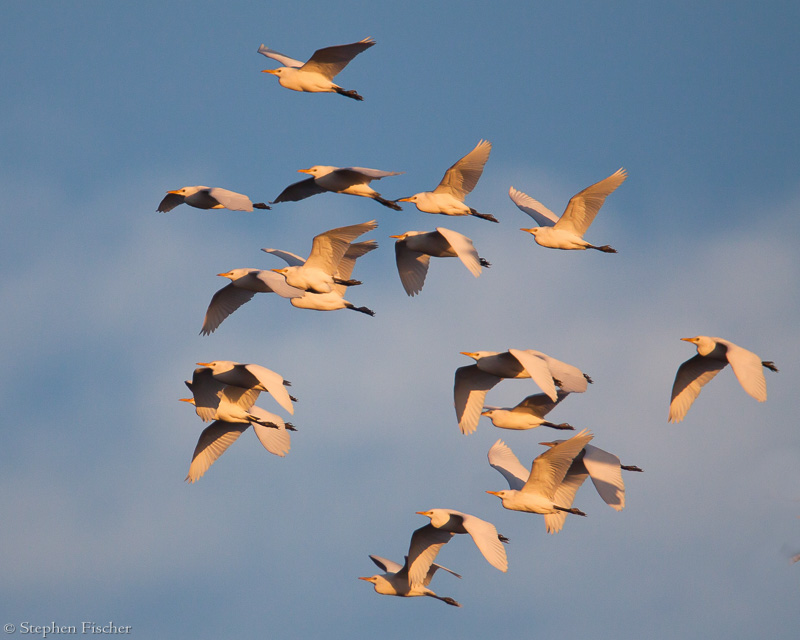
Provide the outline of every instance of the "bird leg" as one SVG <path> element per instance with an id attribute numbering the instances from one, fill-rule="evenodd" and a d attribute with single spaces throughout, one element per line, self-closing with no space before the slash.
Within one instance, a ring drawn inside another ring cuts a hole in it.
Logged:
<path id="1" fill-rule="evenodd" d="M 272 208 L 264 203 L 254 203 L 253 206 L 254 209 L 270 210 Z"/>
<path id="2" fill-rule="evenodd" d="M 354 286 L 361 285 L 362 281 L 352 279 L 348 280 L 345 280 L 334 277 L 332 281 L 336 284 L 347 286 Z"/>
<path id="3" fill-rule="evenodd" d="M 565 512 L 586 517 L 585 513 L 576 508 L 566 508 L 555 505 L 552 506 L 556 509 Z"/>
<path id="4" fill-rule="evenodd" d="M 470 208 L 470 215 L 472 215 L 492 222 L 499 223 L 499 221 L 491 214 L 485 214 L 477 212 L 475 209 Z"/>
<path id="5" fill-rule="evenodd" d="M 617 251 L 610 246 L 609 245 L 597 246 L 590 245 L 586 248 L 590 248 L 607 253 L 617 253 Z"/>
<path id="6" fill-rule="evenodd" d="M 546 421 L 541 424 L 545 426 L 556 429 L 565 430 L 574 430 L 573 426 L 567 423 L 562 423 L 556 424 Z"/>
<path id="7" fill-rule="evenodd" d="M 286 430 L 293 431 L 297 431 L 296 427 L 290 422 L 285 422 L 285 426 Z"/>
<path id="8" fill-rule="evenodd" d="M 296 402 L 298 402 L 298 399 L 295 397 L 291 395 L 289 395 L 291 401 Z"/>
<path id="9" fill-rule="evenodd" d="M 375 315 L 374 311 L 366 307 L 357 307 L 347 302 L 346 308 L 361 312 L 371 316 Z"/>
<path id="10" fill-rule="evenodd" d="M 592 384 L 593 382 L 592 378 L 588 375 L 584 373 L 583 376 L 586 379 L 588 383 Z"/>
<path id="11" fill-rule="evenodd" d="M 363 97 L 358 94 L 355 90 L 345 90 L 340 87 L 334 87 L 334 91 L 339 94 L 359 101 L 363 101 Z"/>
<path id="12" fill-rule="evenodd" d="M 502 543 L 507 544 L 510 542 L 508 538 L 501 534 L 498 534 L 498 538 Z"/>
<path id="13" fill-rule="evenodd" d="M 643 470 L 637 466 L 620 465 L 620 468 L 629 471 L 643 472 Z"/>
<path id="14" fill-rule="evenodd" d="M 427 595 L 442 601 L 450 605 L 458 607 L 462 607 L 457 601 L 450 597 L 443 597 L 430 593 L 426 594 Z"/>
<path id="15" fill-rule="evenodd" d="M 479 257 L 479 261 L 482 267 L 486 267 L 487 268 L 491 267 L 491 263 L 489 263 L 486 259 Z"/>
<path id="16" fill-rule="evenodd" d="M 772 371 L 777 372 L 779 371 L 772 361 L 762 361 L 761 365 Z"/>
<path id="17" fill-rule="evenodd" d="M 283 380 L 283 385 L 286 386 L 291 386 L 291 382 L 287 380 Z"/>
<path id="18" fill-rule="evenodd" d="M 385 199 L 379 195 L 376 195 L 372 198 L 381 204 L 387 207 L 397 211 L 401 211 L 402 207 L 398 205 L 395 201 Z"/>

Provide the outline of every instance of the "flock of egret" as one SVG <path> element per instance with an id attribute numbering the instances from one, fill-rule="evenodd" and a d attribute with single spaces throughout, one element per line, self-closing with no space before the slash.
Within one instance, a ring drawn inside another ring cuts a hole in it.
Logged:
<path id="1" fill-rule="evenodd" d="M 482 415 L 490 419 L 495 427 L 519 431 L 544 426 L 560 430 L 575 430 L 571 424 L 550 422 L 544 417 L 571 393 L 584 393 L 592 379 L 577 367 L 535 350 L 510 348 L 505 352 L 461 352 L 476 362 L 455 370 L 454 403 L 458 427 L 465 436 L 475 431 Z M 263 248 L 288 266 L 269 270 L 240 268 L 217 274 L 231 281 L 213 295 L 200 330 L 203 335 L 214 333 L 228 316 L 259 293 L 275 293 L 297 308 L 324 311 L 350 309 L 374 316 L 373 310 L 344 300 L 345 290 L 362 283 L 352 278 L 356 260 L 377 247 L 375 240 L 354 241 L 379 226 L 376 220 L 324 231 L 315 236 L 307 259 L 283 249 Z M 543 515 L 547 532 L 556 533 L 563 527 L 567 515 L 587 515 L 572 505 L 578 489 L 588 477 L 604 501 L 616 511 L 625 507 L 625 491 L 621 470 L 642 471 L 639 467 L 622 465 L 616 456 L 590 444 L 594 436 L 585 428 L 569 439 L 541 443 L 547 447 L 527 468 L 501 439 L 488 450 L 488 463 L 503 475 L 510 489 L 486 492 L 501 498 L 503 508 Z M 288 454 L 293 423 L 254 405 L 261 392 L 267 392 L 286 413 L 295 413 L 284 377 L 260 365 L 216 361 L 198 364 L 188 385 L 198 417 L 212 424 L 203 430 L 194 452 L 186 480 L 195 483 L 250 425 L 264 447 L 275 456 Z M 497 223 L 495 216 L 477 211 L 464 202 L 480 178 L 491 151 L 491 143 L 482 139 L 473 150 L 452 165 L 434 190 L 390 201 L 369 186 L 371 182 L 400 173 L 359 167 L 316 166 L 298 171 L 312 176 L 288 186 L 269 204 L 296 201 L 327 192 L 367 197 L 392 210 L 401 210 L 399 202 L 411 202 L 422 212 L 452 216 L 473 216 Z M 373 584 L 376 593 L 403 597 L 429 596 L 454 606 L 462 606 L 452 598 L 439 596 L 427 587 L 438 569 L 460 576 L 434 562 L 442 546 L 457 534 L 468 534 L 490 565 L 504 572 L 509 568 L 504 545 L 509 541 L 488 521 L 447 508 L 416 512 L 430 518 L 430 523 L 414 530 L 403 565 L 371 554 L 370 558 L 385 573 L 359 578 Z M 777 372 L 775 365 L 725 339 L 699 336 L 685 339 L 697 346 L 697 354 L 682 364 L 676 374 L 669 410 L 669 422 L 681 422 L 704 385 L 729 363 L 744 390 L 760 402 L 767 400 L 763 367 Z M 540 246 L 563 250 L 594 250 L 617 253 L 610 245 L 595 246 L 582 239 L 607 197 L 622 184 L 628 175 L 623 168 L 572 197 L 560 218 L 532 197 L 511 187 L 508 194 L 517 207 L 540 225 L 525 229 Z M 411 231 L 394 236 L 397 267 L 403 288 L 410 297 L 421 292 L 432 257 L 457 257 L 476 278 L 491 264 L 479 256 L 470 237 L 439 226 L 431 232 Z M 332 80 L 357 55 L 376 44 L 370 37 L 358 42 L 318 49 L 305 64 L 261 45 L 258 52 L 284 65 L 276 69 L 266 69 L 287 89 L 306 92 L 333 92 L 357 100 L 364 100 L 355 90 L 345 90 Z M 240 211 L 271 208 L 266 203 L 253 203 L 248 196 L 217 187 L 195 186 L 169 191 L 156 210 L 166 212 L 183 203 L 201 209 L 225 208 Z M 503 379 L 530 379 L 543 392 L 526 396 L 514 407 L 502 408 L 485 405 L 486 394 Z"/>

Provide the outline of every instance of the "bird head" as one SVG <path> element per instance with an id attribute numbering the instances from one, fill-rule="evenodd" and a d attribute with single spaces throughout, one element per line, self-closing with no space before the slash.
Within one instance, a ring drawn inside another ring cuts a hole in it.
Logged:
<path id="1" fill-rule="evenodd" d="M 415 194 L 415 195 L 408 197 L 398 199 L 394 202 L 409 202 L 416 203 L 418 200 L 418 195 L 420 194 Z"/>
<path id="2" fill-rule="evenodd" d="M 180 196 L 187 197 L 192 195 L 204 189 L 208 189 L 208 187 L 202 186 L 187 186 L 179 189 L 167 191 L 168 194 L 178 195 Z"/>
<path id="3" fill-rule="evenodd" d="M 707 336 L 697 336 L 689 338 L 681 338 L 682 341 L 690 342 L 695 345 L 699 354 L 704 356 L 709 354 L 715 349 L 717 344 L 715 340 Z"/>
<path id="4" fill-rule="evenodd" d="M 486 491 L 486 493 L 494 495 L 498 497 L 503 501 L 509 492 L 506 490 L 501 490 L 503 491 Z"/>
<path id="5" fill-rule="evenodd" d="M 262 70 L 262 72 L 274 75 L 278 77 L 280 77 L 283 73 L 285 69 L 285 67 L 278 67 L 280 68 L 272 69 L 268 69 Z"/>

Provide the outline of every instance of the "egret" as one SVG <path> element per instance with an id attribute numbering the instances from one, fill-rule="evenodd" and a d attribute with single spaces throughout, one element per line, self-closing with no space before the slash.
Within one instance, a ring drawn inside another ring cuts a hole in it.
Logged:
<path id="1" fill-rule="evenodd" d="M 481 415 L 489 418 L 495 427 L 516 430 L 525 430 L 543 426 L 563 430 L 574 430 L 573 426 L 567 423 L 554 423 L 546 420 L 545 416 L 570 393 L 563 391 L 557 391 L 557 400 L 553 401 L 547 394 L 537 394 L 529 395 L 513 408 L 485 407 Z"/>
<path id="2" fill-rule="evenodd" d="M 480 213 L 465 204 L 464 199 L 475 187 L 482 174 L 484 166 L 488 159 L 491 149 L 491 143 L 485 140 L 480 140 L 476 147 L 447 170 L 442 180 L 433 192 L 421 192 L 406 198 L 400 198 L 395 202 L 412 202 L 422 212 L 455 216 L 471 215 L 494 222 L 499 222 L 493 215 Z"/>
<path id="3" fill-rule="evenodd" d="M 369 222 L 332 229 L 319 234 L 313 238 L 311 251 L 308 258 L 298 264 L 292 264 L 281 269 L 273 269 L 273 271 L 284 276 L 286 283 L 290 286 L 314 293 L 330 293 L 336 285 L 354 286 L 362 283 L 336 276 L 339 264 L 354 239 L 368 231 L 374 230 L 378 226 L 376 219 Z M 273 253 L 272 249 L 264 248 L 265 253 Z"/>
<path id="4" fill-rule="evenodd" d="M 167 191 L 167 195 L 161 201 L 157 209 L 158 212 L 168 212 L 183 203 L 199 209 L 218 209 L 225 208 L 230 210 L 251 211 L 255 208 L 260 209 L 271 209 L 264 203 L 254 203 L 245 195 L 217 187 L 201 186 L 187 186 L 177 190 Z"/>
<path id="5" fill-rule="evenodd" d="M 276 69 L 268 69 L 262 71 L 276 76 L 283 87 L 296 91 L 307 92 L 333 92 L 360 101 L 364 99 L 355 90 L 345 90 L 331 81 L 357 55 L 375 44 L 374 40 L 369 37 L 355 43 L 332 46 L 316 50 L 309 60 L 304 63 L 284 55 L 261 44 L 257 52 L 284 65 Z"/>
<path id="6" fill-rule="evenodd" d="M 394 210 L 403 210 L 393 201 L 383 198 L 381 194 L 371 188 L 368 184 L 373 180 L 378 180 L 388 176 L 401 175 L 403 172 L 392 172 L 360 167 L 350 167 L 342 168 L 331 166 L 315 165 L 308 169 L 301 169 L 297 172 L 310 174 L 312 177 L 292 184 L 285 188 L 271 204 L 288 201 L 299 201 L 317 194 L 327 192 L 340 193 L 371 198 L 383 205 Z"/>
<path id="7" fill-rule="evenodd" d="M 557 400 L 556 384 L 565 392 L 584 392 L 591 379 L 579 369 L 536 350 L 510 349 L 506 352 L 481 351 L 461 353 L 476 360 L 476 364 L 458 368 L 455 374 L 454 393 L 455 409 L 462 433 L 471 433 L 477 426 L 487 392 L 504 378 L 531 378 L 553 401 Z"/>
<path id="8" fill-rule="evenodd" d="M 232 361 L 213 361 L 211 362 L 198 362 L 197 365 L 211 370 L 213 378 L 226 385 L 261 391 L 266 391 L 277 401 L 279 405 L 291 414 L 295 413 L 292 402 L 297 400 L 288 394 L 285 387 L 292 384 L 284 379 L 281 375 L 262 366 L 255 364 L 244 364 Z"/>
<path id="9" fill-rule="evenodd" d="M 291 286 L 286 283 L 285 277 L 270 270 L 240 268 L 216 275 L 230 279 L 231 283 L 222 288 L 213 295 L 204 318 L 201 335 L 209 335 L 215 331 L 224 320 L 241 306 L 252 299 L 255 294 L 259 292 L 267 293 L 273 292 L 282 297 L 290 298 L 302 296 L 304 291 Z"/>
<path id="10" fill-rule="evenodd" d="M 595 246 L 584 240 L 583 236 L 591 224 L 605 200 L 627 177 L 626 171 L 622 167 L 615 173 L 578 193 L 571 198 L 564 212 L 560 218 L 535 199 L 511 187 L 508 194 L 519 209 L 533 217 L 540 226 L 520 229 L 532 234 L 536 243 L 545 247 L 566 250 L 580 250 L 593 249 L 608 253 L 617 253 L 610 245 Z"/>
<path id="11" fill-rule="evenodd" d="M 471 239 L 457 232 L 438 226 L 434 232 L 408 231 L 403 234 L 389 236 L 396 239 L 395 248 L 397 268 L 403 286 L 408 296 L 413 296 L 421 291 L 429 268 L 430 257 L 458 257 L 467 268 L 476 278 L 480 276 L 482 267 L 489 267 L 491 263 L 478 256 Z"/>
<path id="12" fill-rule="evenodd" d="M 672 390 L 669 412 L 669 422 L 681 422 L 704 386 L 729 363 L 737 379 L 744 390 L 759 402 L 764 402 L 767 398 L 766 381 L 761 367 L 777 372 L 777 368 L 772 361 L 763 361 L 754 353 L 722 338 L 705 336 L 696 336 L 691 338 L 681 338 L 681 340 L 692 343 L 697 347 L 697 355 L 684 362 L 678 369 Z"/>
<path id="13" fill-rule="evenodd" d="M 493 566 L 503 572 L 507 571 L 508 565 L 506 553 L 503 543 L 507 543 L 508 539 L 498 533 L 494 525 L 475 516 L 450 509 L 437 508 L 415 513 L 428 517 L 431 521 L 429 526 L 440 532 L 447 532 L 451 535 L 468 533 L 486 560 Z M 424 544 L 425 536 L 421 533 L 417 540 L 418 544 Z M 417 568 L 413 565 L 411 579 L 420 579 L 419 575 L 413 575 L 413 571 Z M 418 531 L 425 532 L 427 527 L 423 527 Z M 439 539 L 436 533 L 435 541 Z"/>
<path id="14" fill-rule="evenodd" d="M 561 529 L 567 513 L 583 516 L 587 514 L 571 506 L 574 495 L 583 480 L 576 485 L 565 480 L 568 471 L 574 459 L 584 448 L 593 437 L 589 430 L 584 429 L 570 439 L 553 446 L 535 458 L 529 472 L 522 465 L 502 440 L 498 440 L 490 449 L 488 454 L 489 464 L 503 475 L 509 483 L 509 490 L 486 492 L 500 497 L 504 508 L 517 511 L 544 514 L 546 528 L 549 533 L 556 533 Z"/>

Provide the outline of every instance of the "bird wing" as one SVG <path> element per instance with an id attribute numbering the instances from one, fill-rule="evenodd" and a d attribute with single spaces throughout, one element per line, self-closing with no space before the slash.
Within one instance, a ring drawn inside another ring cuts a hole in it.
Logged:
<path id="1" fill-rule="evenodd" d="M 191 483 L 195 482 L 204 475 L 207 470 L 248 427 L 248 425 L 215 421 L 202 432 L 195 449 L 189 471 L 185 480 Z"/>
<path id="2" fill-rule="evenodd" d="M 557 444 L 535 458 L 532 465 L 530 475 L 521 491 L 535 491 L 552 498 L 555 494 L 557 487 L 562 483 L 573 460 L 594 436 L 585 428 L 573 437 Z"/>
<path id="3" fill-rule="evenodd" d="M 273 292 L 284 298 L 292 298 L 301 297 L 306 293 L 302 290 L 287 284 L 284 276 L 273 271 L 269 270 L 261 270 L 249 274 L 262 282 Z"/>
<path id="4" fill-rule="evenodd" d="M 556 384 L 560 387 L 562 391 L 569 392 L 581 393 L 586 391 L 588 380 L 581 370 L 574 366 L 559 360 L 539 351 L 531 350 L 527 350 L 528 353 L 537 356 L 545 361 L 549 369 L 552 378 L 558 381 Z"/>
<path id="5" fill-rule="evenodd" d="M 581 236 L 586 232 L 604 202 L 605 198 L 621 185 L 627 176 L 626 170 L 621 168 L 610 176 L 586 188 L 571 198 L 564 213 L 555 225 L 556 229 L 563 229 Z"/>
<path id="6" fill-rule="evenodd" d="M 279 374 L 259 365 L 253 364 L 244 364 L 236 363 L 230 370 L 216 374 L 215 378 L 223 383 L 248 389 L 253 388 L 264 388 L 284 409 L 293 415 L 294 411 L 291 400 L 283 382 L 283 377 Z"/>
<path id="7" fill-rule="evenodd" d="M 409 296 L 413 296 L 420 292 L 423 287 L 429 266 L 430 256 L 418 252 L 408 248 L 407 243 L 403 240 L 397 240 L 395 246 L 396 262 L 399 276 L 404 289 Z"/>
<path id="8" fill-rule="evenodd" d="M 562 391 L 557 391 L 557 398 L 554 402 L 545 394 L 537 394 L 529 395 L 513 408 L 538 417 L 543 418 L 559 403 L 570 393 Z"/>
<path id="9" fill-rule="evenodd" d="M 243 289 L 230 283 L 218 291 L 213 295 L 205 315 L 201 331 L 201 335 L 211 335 L 225 319 L 244 304 L 252 299 L 256 292 Z M 280 277 L 278 273 L 273 275 Z"/>
<path id="10" fill-rule="evenodd" d="M 280 417 L 257 406 L 252 406 L 249 411 L 250 414 L 262 422 L 269 422 L 277 426 L 274 427 L 267 426 L 254 422 L 251 423 L 256 435 L 261 443 L 267 451 L 280 457 L 284 457 L 289 452 L 291 444 L 290 439 L 290 432 L 286 430 L 284 421 Z"/>
<path id="11" fill-rule="evenodd" d="M 416 585 L 423 584 L 433 562 L 442 546 L 448 542 L 455 534 L 434 527 L 429 524 L 414 531 L 411 538 L 407 560 L 409 585 Z"/>
<path id="12" fill-rule="evenodd" d="M 336 75 L 343 70 L 346 65 L 357 55 L 374 45 L 375 41 L 372 38 L 368 37 L 360 41 L 354 43 L 327 47 L 317 50 L 306 63 L 302 66 L 302 70 L 319 73 L 330 80 Z"/>
<path id="13" fill-rule="evenodd" d="M 588 475 L 587 471 L 579 456 L 571 464 L 563 480 L 556 488 L 552 503 L 565 508 L 571 508 L 575 494 L 586 479 Z M 557 533 L 563 526 L 567 513 L 560 510 L 553 514 L 545 514 L 544 517 L 547 533 Z"/>
<path id="14" fill-rule="evenodd" d="M 713 338 L 716 342 L 726 346 L 726 356 L 742 388 L 751 396 L 759 402 L 764 402 L 767 398 L 766 381 L 763 373 L 762 362 L 758 355 L 731 342 L 720 338 Z"/>
<path id="15" fill-rule="evenodd" d="M 437 226 L 436 230 L 450 245 L 458 257 L 471 273 L 477 278 L 481 273 L 481 268 L 480 259 L 471 239 L 464 235 L 449 229 Z"/>
<path id="16" fill-rule="evenodd" d="M 168 212 L 184 202 L 185 201 L 185 197 L 181 195 L 171 193 L 167 193 L 158 206 L 157 211 L 160 212 Z"/>
<path id="17" fill-rule="evenodd" d="M 378 227 L 376 219 L 369 222 L 332 229 L 324 232 L 314 237 L 311 251 L 304 266 L 311 268 L 319 268 L 331 275 L 335 273 L 342 258 L 345 254 L 351 242 L 361 235 Z"/>
<path id="18" fill-rule="evenodd" d="M 214 378 L 211 369 L 204 367 L 194 369 L 191 383 L 186 381 L 186 384 L 192 393 L 195 401 L 195 407 L 197 415 L 204 421 L 207 422 L 214 420 L 220 401 L 220 394 L 225 385 Z"/>
<path id="19" fill-rule="evenodd" d="M 607 504 L 619 512 L 625 505 L 625 489 L 621 472 L 620 461 L 617 456 L 591 445 L 586 445 L 584 450 L 583 463 L 591 478 L 598 493 Z"/>
<path id="20" fill-rule="evenodd" d="M 397 573 L 404 568 L 403 566 L 393 561 L 377 556 L 373 555 L 369 555 L 369 557 L 379 568 L 385 572 L 390 573 Z"/>
<path id="21" fill-rule="evenodd" d="M 507 556 L 503 543 L 500 541 L 496 527 L 491 523 L 469 514 L 459 513 L 462 519 L 462 524 L 486 560 L 493 566 L 501 571 L 506 572 L 508 567 Z"/>
<path id="22" fill-rule="evenodd" d="M 289 201 L 299 201 L 304 199 L 328 191 L 317 183 L 315 178 L 311 177 L 289 185 L 270 203 L 272 204 Z"/>
<path id="23" fill-rule="evenodd" d="M 552 226 L 559 220 L 558 216 L 538 201 L 521 191 L 517 190 L 512 186 L 509 190 L 509 196 L 518 208 L 535 220 L 538 225 L 542 227 L 547 227 Z"/>
<path id="24" fill-rule="evenodd" d="M 692 404 L 699 394 L 703 387 L 728 364 L 724 361 L 706 357 L 697 354 L 679 366 L 673 386 L 669 410 L 668 422 L 678 422 L 682 421 Z"/>
<path id="25" fill-rule="evenodd" d="M 282 66 L 298 68 L 303 67 L 303 62 L 296 60 L 278 52 L 267 47 L 262 43 L 257 52 L 267 57 L 278 61 Z"/>
<path id="26" fill-rule="evenodd" d="M 346 167 L 337 169 L 333 172 L 351 185 L 358 184 L 385 177 L 399 175 L 405 172 L 393 172 L 375 169 L 360 167 Z"/>
<path id="27" fill-rule="evenodd" d="M 228 385 L 223 387 L 219 393 L 220 404 L 226 403 L 236 405 L 245 411 L 250 410 L 253 406 L 261 392 L 259 389 L 249 389 Z"/>
<path id="28" fill-rule="evenodd" d="M 462 434 L 470 434 L 477 428 L 486 393 L 502 379 L 494 375 L 482 371 L 475 365 L 468 365 L 456 369 L 454 385 L 454 400 L 457 417 Z"/>
<path id="29" fill-rule="evenodd" d="M 488 453 L 489 464 L 503 475 L 512 490 L 521 490 L 530 475 L 530 470 L 524 467 L 506 444 L 499 438 L 490 449 Z"/>
<path id="30" fill-rule="evenodd" d="M 290 266 L 301 266 L 305 264 L 305 259 L 293 253 L 279 249 L 267 248 L 263 248 L 262 251 L 276 256 L 282 259 Z"/>
<path id="31" fill-rule="evenodd" d="M 462 578 L 462 576 L 454 571 L 447 568 L 441 565 L 434 563 L 431 566 L 425 579 L 422 585 L 427 587 L 430 583 L 435 572 L 440 569 L 448 572 L 458 578 Z"/>
<path id="32" fill-rule="evenodd" d="M 348 280 L 351 276 L 357 259 L 378 247 L 378 243 L 374 240 L 368 240 L 359 243 L 351 244 L 339 262 L 338 266 L 334 274 L 335 277 L 342 280 Z M 335 284 L 333 289 L 339 296 L 343 297 L 347 289 L 346 285 Z"/>
<path id="33" fill-rule="evenodd" d="M 448 169 L 439 185 L 435 188 L 434 193 L 447 193 L 463 201 L 464 197 L 473 190 L 482 174 L 484 166 L 488 159 L 491 149 L 491 143 L 485 140 L 481 140 L 474 149 Z"/>
<path id="34" fill-rule="evenodd" d="M 553 378 L 554 377 L 546 360 L 540 356 L 538 352 L 527 350 L 509 349 L 508 353 L 518 360 L 521 366 L 527 371 L 531 378 L 553 401 L 557 400 L 557 394 Z"/>
<path id="35" fill-rule="evenodd" d="M 253 207 L 252 201 L 245 195 L 221 188 L 214 187 L 208 190 L 208 194 L 229 210 L 252 211 Z"/>

